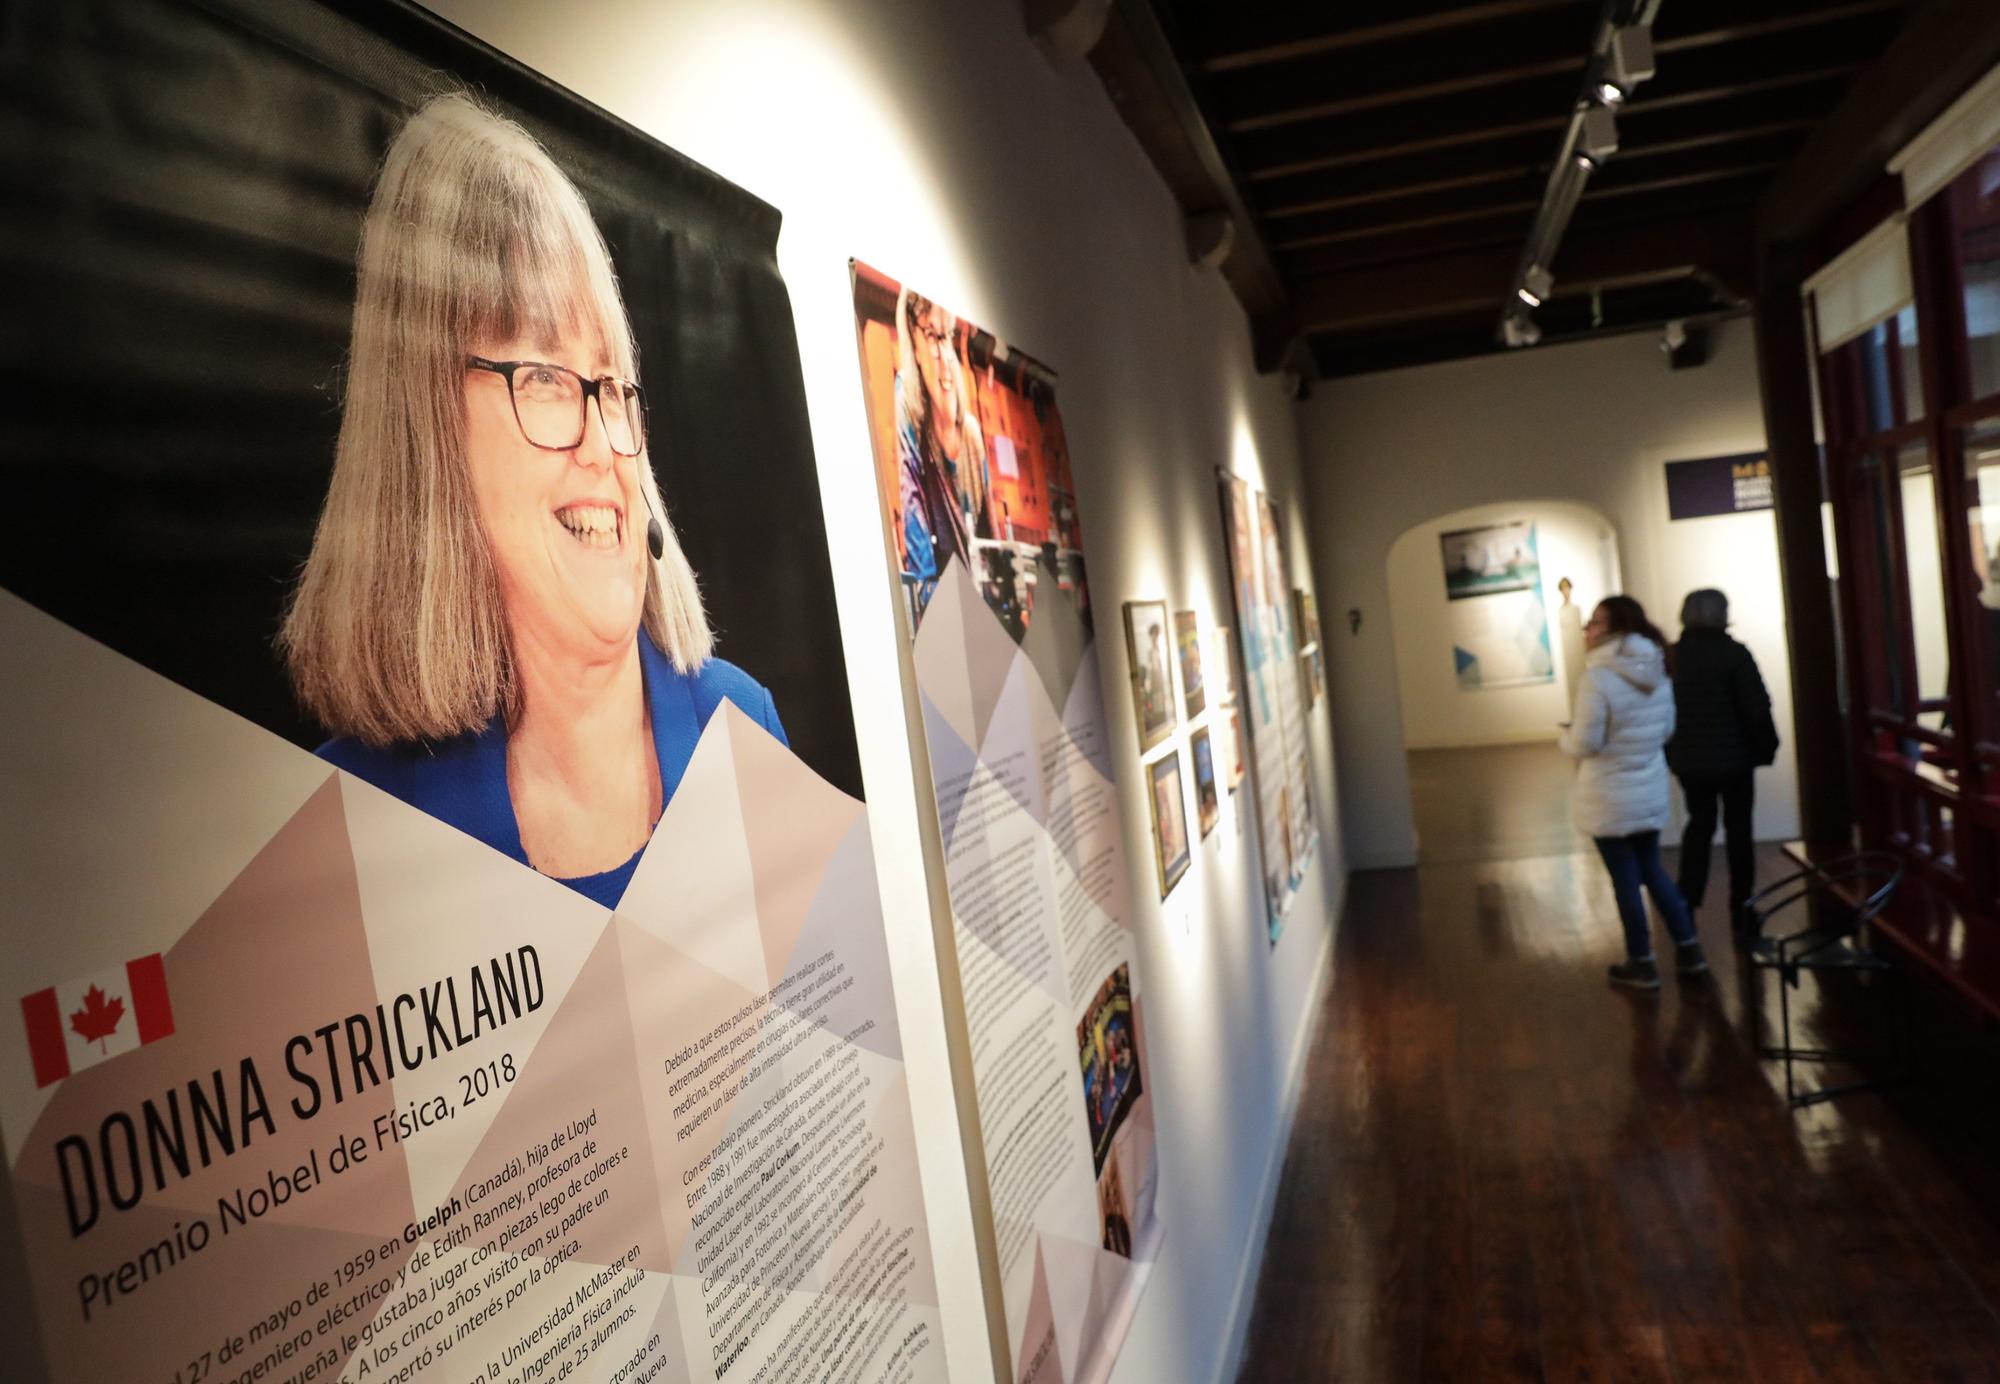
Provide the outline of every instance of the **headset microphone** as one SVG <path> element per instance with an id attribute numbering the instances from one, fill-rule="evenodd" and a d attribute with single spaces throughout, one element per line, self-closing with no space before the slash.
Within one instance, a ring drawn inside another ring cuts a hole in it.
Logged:
<path id="1" fill-rule="evenodd" d="M 649 519 L 647 529 L 647 544 L 652 558 L 657 561 L 661 559 L 664 552 L 665 540 L 664 527 L 653 512 L 650 497 L 642 487 L 642 498 L 645 502 L 649 513 Z"/>

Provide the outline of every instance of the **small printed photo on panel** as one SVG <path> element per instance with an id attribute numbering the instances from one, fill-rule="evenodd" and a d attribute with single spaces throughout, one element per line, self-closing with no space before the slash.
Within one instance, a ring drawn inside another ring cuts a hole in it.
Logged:
<path id="1" fill-rule="evenodd" d="M 1103 1175 L 1116 1136 L 1125 1116 L 1143 1092 L 1128 964 L 1121 964 L 1108 976 L 1085 1011 L 1077 1030 L 1079 1057 L 1095 1173 Z"/>
<path id="2" fill-rule="evenodd" d="M 1086 645 L 1094 629 L 1069 452 L 1051 372 L 947 307 L 859 262 L 854 265 L 855 304 L 879 482 L 885 499 L 903 606 L 912 638 L 956 563 L 969 577 L 982 601 L 1016 643 L 1035 649 L 1031 632 L 1040 623 L 1044 657 L 1057 657 Z"/>
<path id="3" fill-rule="evenodd" d="M 1101 1229 L 1101 1244 L 1104 1249 L 1128 1259 L 1132 1257 L 1132 1231 L 1120 1160 L 1114 1150 L 1107 1159 L 1098 1184 L 1098 1194 Z"/>

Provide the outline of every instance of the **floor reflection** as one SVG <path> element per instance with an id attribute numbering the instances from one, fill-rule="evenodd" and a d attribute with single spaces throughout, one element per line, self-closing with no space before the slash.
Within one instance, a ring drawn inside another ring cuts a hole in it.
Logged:
<path id="1" fill-rule="evenodd" d="M 1730 948 L 1720 909 L 1700 918 L 1714 973 L 1646 995 L 1608 989 L 1601 971 L 1622 949 L 1607 883 L 1593 858 L 1578 854 L 1356 875 L 1338 946 L 1333 992 L 1315 1038 L 1250 1330 L 1244 1381 L 1440 1379 L 2000 1380 L 2000 1091 L 1991 1042 L 1953 1027 L 1949 1006 L 1922 1003 L 1929 1079 L 1896 1091 L 1849 1096 L 1795 1113 L 1786 1108 L 1779 1066 L 1758 1059 L 1750 1019 L 1777 1024 L 1773 981 L 1755 988 Z M 1846 977 L 1822 994 L 1810 979 L 1792 996 L 1802 1042 L 1846 1041 L 1867 1031 L 1875 997 Z M 1785 873 L 1772 851 L 1766 876 Z"/>

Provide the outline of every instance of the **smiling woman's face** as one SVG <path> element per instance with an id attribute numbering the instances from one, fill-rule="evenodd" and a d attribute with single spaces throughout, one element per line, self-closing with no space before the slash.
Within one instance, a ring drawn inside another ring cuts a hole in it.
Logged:
<path id="1" fill-rule="evenodd" d="M 645 459 L 616 456 L 608 442 L 597 403 L 589 404 L 582 443 L 572 450 L 547 450 L 531 444 L 518 425 L 506 378 L 476 368 L 465 375 L 467 465 L 476 507 L 489 544 L 513 638 L 594 661 L 631 646 L 642 616 L 645 590 L 644 515 L 638 468 Z M 598 333 L 568 329 L 548 341 L 541 335 L 475 341 L 472 352 L 495 361 L 530 360 L 562 365 L 590 379 L 617 372 Z"/>
<path id="2" fill-rule="evenodd" d="M 933 410 L 950 419 L 958 412 L 956 379 L 941 357 L 947 352 L 955 352 L 955 323 L 944 311 L 933 305 L 918 318 L 914 350 L 920 373 Z"/>

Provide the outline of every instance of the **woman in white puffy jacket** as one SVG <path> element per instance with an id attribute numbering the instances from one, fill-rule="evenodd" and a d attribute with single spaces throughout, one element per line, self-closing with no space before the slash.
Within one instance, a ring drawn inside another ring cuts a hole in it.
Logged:
<path id="1" fill-rule="evenodd" d="M 1560 741 L 1562 750 L 1580 760 L 1573 799 L 1576 824 L 1593 839 L 1610 875 L 1626 940 L 1627 960 L 1608 969 L 1612 983 L 1653 990 L 1660 984 L 1642 889 L 1651 896 L 1676 945 L 1678 973 L 1688 977 L 1708 970 L 1686 905 L 1659 858 L 1659 838 L 1669 822 L 1670 777 L 1663 750 L 1675 729 L 1675 700 L 1666 659 L 1664 638 L 1634 599 L 1623 595 L 1608 597 L 1597 606 L 1585 628 L 1586 660 L 1571 719 Z"/>

